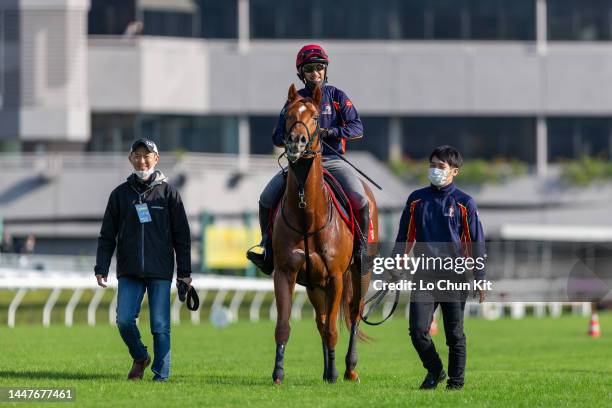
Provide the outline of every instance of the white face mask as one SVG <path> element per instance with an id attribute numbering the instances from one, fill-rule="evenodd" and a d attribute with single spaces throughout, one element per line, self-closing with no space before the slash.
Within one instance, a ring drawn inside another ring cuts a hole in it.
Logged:
<path id="1" fill-rule="evenodd" d="M 450 170 L 444 170 L 436 168 L 429 168 L 428 177 L 430 181 L 434 186 L 439 187 L 444 186 L 447 181 L 448 177 L 450 173 Z"/>
<path id="2" fill-rule="evenodd" d="M 147 179 L 155 170 L 154 166 L 149 169 L 147 170 L 141 170 L 143 171 L 138 170 L 134 170 L 133 174 L 134 173 L 139 179 Z"/>

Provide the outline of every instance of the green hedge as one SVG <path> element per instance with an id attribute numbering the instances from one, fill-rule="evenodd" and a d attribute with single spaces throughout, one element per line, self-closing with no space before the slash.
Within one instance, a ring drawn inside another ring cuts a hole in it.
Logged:
<path id="1" fill-rule="evenodd" d="M 567 161 L 562 163 L 562 176 L 563 180 L 572 185 L 586 186 L 587 185 L 594 181 L 612 181 L 612 162 L 608 160 L 600 158 L 584 156 L 580 160 Z"/>

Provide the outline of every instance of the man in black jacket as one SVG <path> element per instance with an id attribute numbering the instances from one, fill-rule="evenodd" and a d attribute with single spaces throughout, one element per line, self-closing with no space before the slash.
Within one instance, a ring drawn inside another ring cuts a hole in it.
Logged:
<path id="1" fill-rule="evenodd" d="M 117 314 L 117 325 L 133 359 L 133 364 L 127 379 L 142 379 L 145 369 L 152 361 L 142 341 L 136 322 L 145 291 L 148 292 L 151 331 L 154 345 L 153 380 L 167 381 L 170 371 L 170 290 L 173 277 L 175 252 L 177 265 L 177 279 L 189 285 L 191 281 L 190 231 L 184 207 L 178 191 L 167 183 L 167 178 L 155 167 L 159 160 L 158 148 L 152 140 L 140 139 L 133 143 L 129 157 L 135 172 L 125 182 L 112 191 L 106 209 L 99 237 L 95 273 L 99 286 L 105 287 L 113 251 L 117 248 L 117 275 L 118 281 Z"/>

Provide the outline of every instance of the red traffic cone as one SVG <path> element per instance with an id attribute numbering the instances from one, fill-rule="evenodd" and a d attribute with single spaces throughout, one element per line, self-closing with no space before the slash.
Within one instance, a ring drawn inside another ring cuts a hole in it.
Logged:
<path id="1" fill-rule="evenodd" d="M 601 336 L 601 332 L 600 327 L 599 318 L 597 313 L 593 313 L 590 321 L 588 335 L 591 337 L 599 337 Z"/>
<path id="2" fill-rule="evenodd" d="M 438 328 L 436 316 L 434 315 L 432 318 L 432 322 L 430 326 L 429 332 L 430 336 L 433 336 L 437 334 L 438 332 Z"/>

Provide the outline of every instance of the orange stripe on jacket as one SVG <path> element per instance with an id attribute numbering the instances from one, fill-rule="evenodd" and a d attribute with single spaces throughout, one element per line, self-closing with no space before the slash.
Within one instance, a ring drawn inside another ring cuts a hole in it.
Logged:
<path id="1" fill-rule="evenodd" d="M 405 254 L 409 253 L 413 245 L 416 240 L 416 225 L 414 221 L 414 215 L 417 203 L 422 200 L 418 199 L 411 203 L 410 208 L 410 219 L 406 244 L 406 249 Z"/>
<path id="2" fill-rule="evenodd" d="M 343 118 L 341 111 L 339 102 L 335 101 L 332 101 L 333 104 L 335 109 L 336 110 L 341 122 L 342 127 L 346 126 L 346 123 Z M 346 153 L 346 139 L 342 138 L 341 143 L 342 153 Z"/>
<path id="3" fill-rule="evenodd" d="M 471 249 L 470 245 L 472 241 L 470 231 L 468 217 L 468 211 L 466 206 L 462 204 L 458 203 L 461 212 L 461 216 L 463 227 L 463 232 L 461 236 L 461 241 L 463 245 L 464 256 L 471 256 Z"/>

